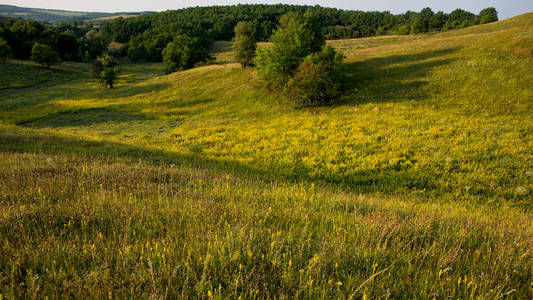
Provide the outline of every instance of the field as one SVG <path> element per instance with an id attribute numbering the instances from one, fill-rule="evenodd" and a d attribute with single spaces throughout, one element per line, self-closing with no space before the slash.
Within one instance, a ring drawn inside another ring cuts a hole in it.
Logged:
<path id="1" fill-rule="evenodd" d="M 143 13 L 151 13 L 149 12 L 116 13 L 88 12 L 70 11 L 50 9 L 29 8 L 10 5 L 6 5 L 0 4 L 0 22 L 2 18 L 15 18 L 32 19 L 44 22 L 58 23 L 64 21 L 70 21 L 74 20 L 91 22 L 96 25 L 101 25 L 115 18 L 122 17 L 126 18 L 128 17 L 137 16 Z"/>
<path id="2" fill-rule="evenodd" d="M 533 13 L 499 22 L 450 32 L 408 36 L 390 36 L 329 42 L 346 54 L 344 95 L 334 107 L 296 108 L 283 94 L 263 89 L 253 69 L 242 69 L 231 61 L 230 45 L 218 42 L 212 50 L 221 63 L 164 76 L 161 64 L 122 65 L 122 75 L 115 89 L 105 89 L 91 78 L 90 65 L 66 63 L 48 71 L 31 63 L 12 60 L 0 71 L 0 294 L 0 298 L 240 298 L 422 298 L 532 299 L 533 293 Z"/>

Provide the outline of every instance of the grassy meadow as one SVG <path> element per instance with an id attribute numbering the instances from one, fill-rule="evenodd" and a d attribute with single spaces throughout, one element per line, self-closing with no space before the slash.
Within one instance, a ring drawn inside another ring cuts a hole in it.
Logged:
<path id="1" fill-rule="evenodd" d="M 69 62 L 48 70 L 16 59 L 0 67 L 0 268 L 0 299 L 23 298 L 270 298 L 425 299 L 432 298 L 531 299 L 533 295 L 533 13 L 499 22 L 453 31 L 412 36 L 388 36 L 329 42 L 346 55 L 344 94 L 335 106 L 298 109 L 281 93 L 264 89 L 253 70 L 231 63 L 231 46 L 218 41 L 212 51 L 220 63 L 164 76 L 162 64 L 122 64 L 120 79 L 115 89 L 105 89 L 91 77 L 90 65 Z"/>

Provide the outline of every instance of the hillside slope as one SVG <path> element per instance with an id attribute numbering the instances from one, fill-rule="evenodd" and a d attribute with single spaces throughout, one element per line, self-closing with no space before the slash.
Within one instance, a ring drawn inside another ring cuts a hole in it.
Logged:
<path id="1" fill-rule="evenodd" d="M 68 63 L 52 71 L 12 60 L 0 77 L 0 232 L 5 241 L 0 244 L 0 292 L 8 296 L 65 295 L 183 297 L 266 297 L 341 297 L 402 298 L 531 297 L 533 174 L 533 13 L 499 22 L 450 32 L 412 36 L 391 36 L 330 42 L 346 54 L 346 93 L 336 106 L 297 110 L 283 95 L 262 89 L 254 71 L 230 64 L 208 66 L 164 76 L 159 65 L 126 65 L 116 90 L 105 90 L 90 79 L 88 66 Z"/>
<path id="2" fill-rule="evenodd" d="M 100 24 L 104 22 L 120 16 L 126 17 L 139 15 L 143 13 L 151 13 L 149 12 L 113 13 L 71 11 L 34 8 L 20 7 L 11 5 L 0 5 L 0 16 L 15 18 L 31 19 L 46 22 L 57 23 L 63 21 L 77 20 L 80 21 L 90 21 L 97 24 Z"/>

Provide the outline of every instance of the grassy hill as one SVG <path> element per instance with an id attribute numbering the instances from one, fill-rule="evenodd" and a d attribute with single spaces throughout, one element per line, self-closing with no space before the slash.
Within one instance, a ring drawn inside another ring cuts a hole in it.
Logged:
<path id="1" fill-rule="evenodd" d="M 90 12 L 83 12 L 59 10 L 48 9 L 30 8 L 7 5 L 0 5 L 0 16 L 7 17 L 28 19 L 32 19 L 44 22 L 56 23 L 62 21 L 76 20 L 81 21 L 90 21 L 96 24 L 101 24 L 105 22 L 121 16 L 124 17 L 136 16 L 142 13 L 112 13 Z M 148 11 L 143 13 L 149 13 Z"/>
<path id="2" fill-rule="evenodd" d="M 533 199 L 533 13 L 499 22 L 450 32 L 412 36 L 390 36 L 330 42 L 346 54 L 346 91 L 338 105 L 298 110 L 281 94 L 263 89 L 254 72 L 231 63 L 207 66 L 165 76 L 158 64 L 124 65 L 117 89 L 107 91 L 90 78 L 90 66 L 70 63 L 48 71 L 26 62 L 10 61 L 0 76 L 0 241 L 0 292 L 3 296 L 146 297 L 236 297 L 445 298 L 528 298 L 532 297 Z M 215 44 L 216 57 L 228 61 L 227 44 Z"/>

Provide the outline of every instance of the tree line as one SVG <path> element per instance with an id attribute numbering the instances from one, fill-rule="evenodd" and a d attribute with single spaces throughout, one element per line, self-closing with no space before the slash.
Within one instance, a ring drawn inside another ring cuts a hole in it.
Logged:
<path id="1" fill-rule="evenodd" d="M 106 51 L 111 40 L 96 29 L 94 28 L 78 26 L 71 24 L 62 23 L 56 26 L 52 26 L 33 20 L 11 19 L 0 25 L 0 44 L 5 44 L 4 50 L 9 47 L 9 54 L 14 58 L 25 60 L 31 58 L 33 49 L 36 44 L 47 46 L 64 61 L 73 61 L 86 62 L 91 61 Z"/>
<path id="2" fill-rule="evenodd" d="M 247 5 L 195 7 L 138 16 L 130 18 L 116 18 L 100 28 L 92 28 L 88 26 L 62 23 L 56 26 L 49 26 L 33 20 L 12 19 L 0 25 L 0 39 L 4 40 L 10 48 L 13 56 L 18 59 L 30 59 L 33 45 L 38 43 L 50 46 L 63 61 L 91 61 L 107 51 L 109 43 L 115 41 L 126 45 L 116 51 L 115 56 L 127 56 L 133 61 L 148 61 L 159 62 L 163 61 L 163 51 L 171 42 L 175 46 L 176 42 L 188 40 L 189 44 L 198 49 L 196 56 L 204 61 L 208 57 L 202 49 L 207 49 L 213 40 L 230 40 L 234 38 L 234 27 L 241 21 L 249 22 L 254 40 L 267 42 L 275 30 L 279 27 L 282 16 L 290 12 L 301 14 L 309 11 L 318 16 L 319 24 L 326 39 L 356 38 L 387 34 L 412 34 L 461 28 L 477 24 L 489 23 L 498 20 L 498 14 L 495 8 L 486 8 L 477 15 L 458 8 L 449 14 L 441 11 L 435 13 L 429 8 L 425 8 L 419 12 L 409 12 L 395 15 L 388 12 L 368 12 L 344 10 L 317 6 L 277 5 Z M 184 65 L 195 66 L 189 62 Z"/>
<path id="3" fill-rule="evenodd" d="M 10 19 L 0 25 L 0 63 L 6 63 L 7 58 L 12 57 L 23 60 L 30 59 L 48 68 L 63 61 L 94 62 L 94 74 L 101 80 L 103 84 L 112 88 L 118 72 L 118 64 L 113 56 L 108 53 L 109 38 L 103 35 L 101 31 L 90 27 L 77 26 L 73 24 L 62 23 L 56 26 L 52 26 L 33 20 Z"/>
<path id="4" fill-rule="evenodd" d="M 318 16 L 320 25 L 326 39 L 337 39 L 365 37 L 388 34 L 413 34 L 454 29 L 492 22 L 498 20 L 498 13 L 493 7 L 482 10 L 478 15 L 461 9 L 456 9 L 450 13 L 434 12 L 429 8 L 425 8 L 419 12 L 409 12 L 395 15 L 388 12 L 368 12 L 344 10 L 317 6 L 277 5 L 259 5 L 247 5 L 196 7 L 145 15 L 133 18 L 120 18 L 113 20 L 102 27 L 103 34 L 111 40 L 127 44 L 127 48 L 122 52 L 134 61 L 144 60 L 157 62 L 163 60 L 162 52 L 166 45 L 174 40 L 177 35 L 185 35 L 198 40 L 198 46 L 209 45 L 212 40 L 232 40 L 234 36 L 234 28 L 241 20 L 251 23 L 253 38 L 258 41 L 267 41 L 280 24 L 281 17 L 289 12 L 303 14 L 307 11 L 311 11 Z"/>

